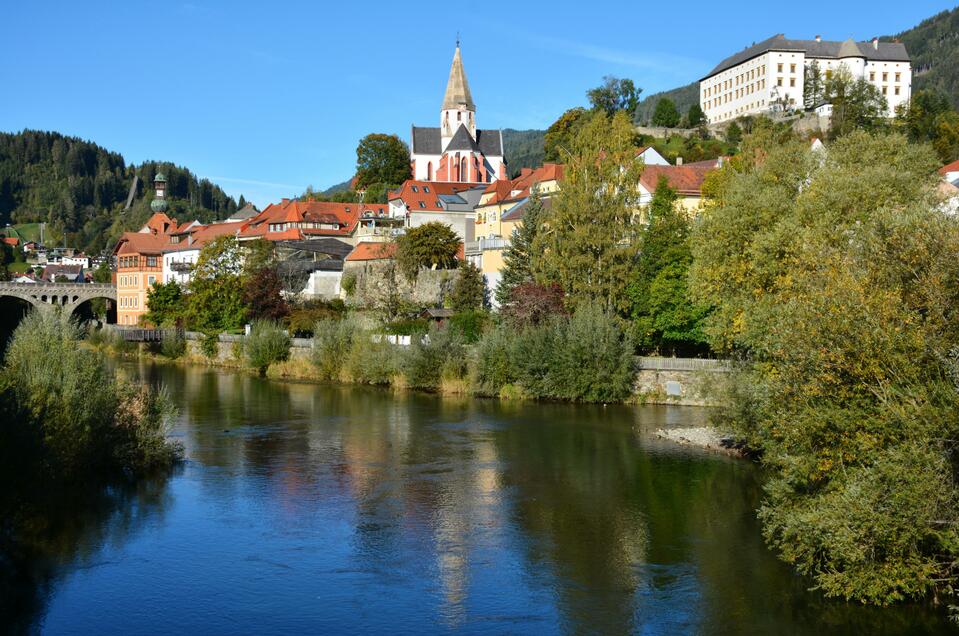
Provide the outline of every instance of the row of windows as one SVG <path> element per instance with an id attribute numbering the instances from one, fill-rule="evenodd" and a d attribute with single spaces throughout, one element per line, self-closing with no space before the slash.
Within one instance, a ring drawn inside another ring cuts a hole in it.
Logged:
<path id="1" fill-rule="evenodd" d="M 123 257 L 119 257 L 118 262 L 118 266 L 121 268 L 135 268 L 141 265 L 141 258 L 138 256 L 125 256 Z M 145 259 L 145 267 L 157 267 L 159 262 L 158 257 L 156 256 L 147 256 Z"/>
<path id="2" fill-rule="evenodd" d="M 734 99 L 738 99 L 754 93 L 757 91 L 765 89 L 766 85 L 765 79 L 761 79 L 743 88 L 738 89 L 720 96 L 706 101 L 704 106 L 707 108 L 717 107 L 722 104 L 730 102 Z"/>
<path id="3" fill-rule="evenodd" d="M 767 66 L 763 65 L 757 68 L 749 70 L 738 75 L 733 78 L 722 81 L 717 85 L 705 89 L 705 98 L 723 91 L 728 90 L 736 86 L 740 86 L 759 77 L 765 76 Z"/>
<path id="4" fill-rule="evenodd" d="M 894 82 L 898 84 L 901 80 L 901 73 L 897 72 L 894 75 Z M 871 82 L 875 82 L 876 75 L 877 74 L 873 71 L 869 73 L 869 79 Z M 887 82 L 889 73 L 881 72 L 882 82 Z"/>
<path id="5" fill-rule="evenodd" d="M 130 308 L 134 309 L 139 308 L 139 297 L 135 296 L 129 297 L 121 296 L 119 300 L 119 306 L 122 308 Z"/>
<path id="6" fill-rule="evenodd" d="M 139 283 L 139 277 L 136 275 L 122 275 L 118 277 L 118 283 L 120 287 L 137 286 Z"/>
<path id="7" fill-rule="evenodd" d="M 430 193 L 430 189 L 429 186 L 423 186 L 423 189 L 422 187 L 424 193 Z M 412 192 L 417 193 L 419 190 L 418 186 L 414 185 L 411 188 Z"/>

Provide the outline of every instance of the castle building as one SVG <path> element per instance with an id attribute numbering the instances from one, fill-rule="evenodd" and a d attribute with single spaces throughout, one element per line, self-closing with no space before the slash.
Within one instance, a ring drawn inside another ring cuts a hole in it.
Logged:
<path id="1" fill-rule="evenodd" d="M 815 65 L 823 83 L 841 66 L 845 66 L 854 79 L 864 79 L 878 88 L 886 99 L 889 117 L 893 115 L 896 107 L 910 100 L 912 75 L 910 58 L 904 45 L 898 42 L 879 42 L 876 37 L 870 42 L 856 42 L 850 39 L 843 42 L 822 40 L 818 35 L 814 40 L 791 40 L 779 34 L 724 59 L 700 82 L 700 105 L 709 123 L 728 121 L 746 115 L 758 114 L 788 108 L 802 110 L 807 101 L 804 91 L 806 76 Z"/>
<path id="2" fill-rule="evenodd" d="M 446 90 L 440 112 L 440 127 L 411 127 L 411 165 L 414 180 L 434 182 L 483 183 L 507 178 L 501 130 L 479 130 L 476 123 L 476 107 L 472 97 L 463 65 L 460 48 L 457 42 Z"/>

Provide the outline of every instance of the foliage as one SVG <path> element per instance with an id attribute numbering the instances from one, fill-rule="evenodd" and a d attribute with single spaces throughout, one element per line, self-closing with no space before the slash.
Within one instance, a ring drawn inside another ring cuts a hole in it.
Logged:
<path id="1" fill-rule="evenodd" d="M 528 282 L 520 284 L 513 288 L 506 303 L 502 305 L 500 311 L 508 323 L 516 327 L 523 327 L 539 325 L 544 323 L 556 316 L 566 316 L 564 301 L 565 295 L 561 286 L 555 283 L 544 285 L 533 282 Z"/>
<path id="2" fill-rule="evenodd" d="M 266 370 L 271 364 L 288 360 L 291 345 L 291 341 L 289 337 L 278 323 L 266 320 L 255 320 L 251 326 L 250 332 L 244 340 L 243 349 L 248 366 L 259 371 L 260 375 L 265 375 Z"/>
<path id="3" fill-rule="evenodd" d="M 396 261 L 403 275 L 410 281 L 415 281 L 421 268 L 440 269 L 451 269 L 456 267 L 460 241 L 457 235 L 448 225 L 438 222 L 430 222 L 409 230 L 397 239 Z"/>
<path id="4" fill-rule="evenodd" d="M 205 245 L 201 250 L 188 287 L 187 315 L 190 326 L 206 334 L 217 334 L 242 328 L 247 315 L 247 309 L 243 302 L 242 255 L 238 241 L 234 236 L 226 235 L 214 239 Z"/>
<path id="5" fill-rule="evenodd" d="M 445 326 L 433 324 L 424 337 L 412 337 L 411 343 L 402 359 L 400 367 L 409 387 L 422 389 L 435 390 L 439 388 L 441 380 L 445 377 L 462 377 L 465 373 L 465 351 L 462 336 L 456 331 Z"/>
<path id="6" fill-rule="evenodd" d="M 564 112 L 547 130 L 544 137 L 544 161 L 565 163 L 568 155 L 573 149 L 574 141 L 578 131 L 588 118 L 588 111 L 581 107 L 575 107 Z"/>
<path id="7" fill-rule="evenodd" d="M 942 163 L 948 163 L 959 157 L 959 114 L 952 110 L 945 96 L 927 91 L 919 91 L 913 95 L 910 101 L 897 107 L 895 124 L 897 128 L 903 130 L 912 142 L 931 142 L 936 150 Z"/>
<path id="8" fill-rule="evenodd" d="M 473 344 L 479 339 L 487 324 L 489 323 L 490 317 L 488 313 L 479 309 L 469 309 L 458 312 L 449 318 L 449 328 L 459 333 L 462 337 L 464 342 L 468 344 Z"/>
<path id="9" fill-rule="evenodd" d="M 347 297 L 352 297 L 356 290 L 357 276 L 355 272 L 349 271 L 343 273 L 341 280 L 341 286 Z"/>
<path id="10" fill-rule="evenodd" d="M 884 126 L 888 105 L 879 88 L 863 78 L 854 79 L 848 69 L 842 65 L 827 76 L 824 86 L 824 99 L 832 105 L 829 135 L 830 139 L 835 139 L 854 130 L 876 131 Z"/>
<path id="11" fill-rule="evenodd" d="M 694 128 L 706 123 L 706 118 L 702 109 L 698 103 L 693 103 L 689 108 L 686 115 L 686 119 L 687 127 Z"/>
<path id="12" fill-rule="evenodd" d="M 624 309 L 624 292 L 635 253 L 635 195 L 641 164 L 635 161 L 634 130 L 629 118 L 620 112 L 610 119 L 602 111 L 591 115 L 574 140 L 573 153 L 567 162 L 562 190 L 553 197 L 551 208 L 544 217 L 543 227 L 533 241 L 533 268 L 537 282 L 544 284 L 555 282 L 560 284 L 573 304 L 598 301 L 611 308 Z"/>
<path id="13" fill-rule="evenodd" d="M 657 104 L 652 119 L 652 125 L 670 128 L 676 127 L 680 121 L 680 114 L 674 102 L 668 98 L 661 98 Z"/>
<path id="14" fill-rule="evenodd" d="M 734 119 L 727 127 L 725 131 L 725 136 L 728 143 L 739 145 L 742 141 L 742 129 L 738 123 Z"/>
<path id="15" fill-rule="evenodd" d="M 399 373 L 400 347 L 391 344 L 383 337 L 376 338 L 368 331 L 364 330 L 358 332 L 354 340 L 345 364 L 346 373 L 354 383 L 378 385 L 386 385 L 390 383 L 395 375 Z"/>
<path id="16" fill-rule="evenodd" d="M 361 339 L 358 327 L 350 318 L 337 319 L 327 318 L 317 322 L 313 330 L 313 339 L 311 357 L 313 363 L 322 379 L 331 380 L 339 380 L 347 357 L 355 344 L 359 344 Z"/>
<path id="17" fill-rule="evenodd" d="M 168 330 L 163 336 L 160 346 L 160 353 L 165 357 L 171 359 L 176 359 L 185 355 L 187 350 L 186 341 L 182 332 L 178 330 Z"/>
<path id="18" fill-rule="evenodd" d="M 406 144 L 395 135 L 373 133 L 367 135 L 360 140 L 356 152 L 357 156 L 356 171 L 356 189 L 363 189 L 374 184 L 383 184 L 390 187 L 396 187 L 412 176 L 409 158 L 409 149 Z"/>
<path id="19" fill-rule="evenodd" d="M 675 164 L 677 158 L 682 157 L 685 162 L 693 162 L 714 159 L 724 156 L 731 156 L 737 152 L 739 140 L 734 144 L 717 138 L 699 135 L 684 136 L 677 134 L 673 134 L 666 137 L 655 137 L 647 135 L 640 135 L 637 139 L 637 144 L 643 146 L 651 146 L 669 162 Z"/>
<path id="20" fill-rule="evenodd" d="M 570 317 L 558 315 L 540 324 L 521 329 L 505 325 L 486 331 L 477 344 L 471 367 L 474 386 L 481 394 L 496 395 L 509 385 L 517 384 L 530 397 L 593 402 L 611 402 L 623 400 L 631 394 L 634 375 L 631 341 L 621 328 L 617 318 L 594 304 L 582 306 Z"/>
<path id="21" fill-rule="evenodd" d="M 605 76 L 601 85 L 587 91 L 587 97 L 593 109 L 602 111 L 611 116 L 620 111 L 624 111 L 632 121 L 642 89 L 636 87 L 633 81 L 629 79 L 621 79 L 611 76 Z"/>
<path id="22" fill-rule="evenodd" d="M 11 340 L 0 377 L 0 401 L 9 406 L 0 421 L 0 444 L 6 452 L 18 454 L 21 465 L 29 463 L 34 471 L 49 470 L 56 478 L 127 471 L 139 475 L 156 468 L 169 466 L 178 458 L 179 448 L 166 440 L 165 430 L 173 409 L 164 394 L 139 385 L 119 382 L 109 373 L 100 354 L 79 346 L 80 333 L 76 325 L 68 322 L 58 313 L 32 312 L 23 319 Z"/>
<path id="23" fill-rule="evenodd" d="M 156 282 L 147 290 L 147 313 L 143 316 L 143 320 L 158 327 L 170 327 L 178 324 L 182 319 L 185 311 L 186 301 L 180 286 L 174 279 L 167 283 Z"/>
<path id="24" fill-rule="evenodd" d="M 217 357 L 219 353 L 219 333 L 209 333 L 203 335 L 201 341 L 201 351 L 206 357 L 212 359 Z"/>
<path id="25" fill-rule="evenodd" d="M 276 265 L 268 265 L 255 270 L 245 277 L 243 281 L 242 302 L 247 308 L 249 318 L 256 320 L 265 320 L 278 321 L 286 317 L 290 312 L 289 306 L 282 294 L 284 286 Z"/>
<path id="26" fill-rule="evenodd" d="M 954 62 L 959 52 L 959 43 L 955 35 L 959 30 L 959 7 L 942 12 L 923 21 L 918 25 L 891 38 L 887 37 L 880 38 L 885 41 L 895 40 L 903 43 L 910 55 L 913 72 L 913 87 L 915 92 L 926 91 L 935 91 L 948 97 L 953 108 L 959 109 L 959 68 Z"/>
<path id="27" fill-rule="evenodd" d="M 754 361 L 734 382 L 721 417 L 762 453 L 771 475 L 760 515 L 768 542 L 828 595 L 880 605 L 954 589 L 959 545 L 955 441 L 959 432 L 959 405 L 953 351 L 959 335 L 959 276 L 954 255 L 959 249 L 959 222 L 939 210 L 936 199 L 937 161 L 926 146 L 910 145 L 904 136 L 852 131 L 832 144 L 826 155 L 812 153 L 804 142 L 769 140 L 723 168 L 714 200 L 693 236 L 694 261 L 690 278 L 694 297 L 717 305 L 706 326 L 714 346 Z"/>
<path id="28" fill-rule="evenodd" d="M 460 263 L 459 273 L 453 285 L 449 298 L 449 307 L 457 312 L 464 312 L 482 309 L 487 303 L 487 291 L 484 278 L 478 267 L 465 260 Z"/>
<path id="29" fill-rule="evenodd" d="M 287 329 L 295 337 L 312 337 L 315 324 L 322 319 L 331 318 L 342 318 L 347 308 L 341 299 L 333 299 L 329 301 L 311 300 L 294 306 L 286 318 Z"/>
<path id="30" fill-rule="evenodd" d="M 825 85 L 822 73 L 817 60 L 813 60 L 810 64 L 806 65 L 804 70 L 803 91 L 804 108 L 807 110 L 812 110 L 824 101 L 825 93 Z"/>
<path id="31" fill-rule="evenodd" d="M 508 245 L 503 252 L 503 267 L 500 280 L 495 293 L 497 302 L 501 306 L 508 304 L 513 289 L 520 284 L 532 282 L 533 276 L 531 263 L 532 259 L 531 252 L 533 243 L 542 221 L 543 211 L 543 201 L 534 189 L 529 199 L 522 221 L 514 232 Z"/>
<path id="32" fill-rule="evenodd" d="M 418 318 L 407 318 L 394 320 L 384 326 L 384 332 L 391 335 L 409 335 L 424 334 L 428 332 L 431 321 L 425 318 L 416 317 Z"/>
<path id="33" fill-rule="evenodd" d="M 686 279 L 692 256 L 689 244 L 690 224 L 676 205 L 677 195 L 663 176 L 657 186 L 648 210 L 649 222 L 642 232 L 640 254 L 627 290 L 632 303 L 633 337 L 636 345 L 644 349 L 685 355 L 702 352 L 706 343 L 702 325 L 708 308 L 693 303 L 688 296 Z"/>
<path id="34" fill-rule="evenodd" d="M 104 259 L 97 268 L 93 271 L 93 282 L 103 284 L 112 282 L 112 268 L 109 259 Z"/>

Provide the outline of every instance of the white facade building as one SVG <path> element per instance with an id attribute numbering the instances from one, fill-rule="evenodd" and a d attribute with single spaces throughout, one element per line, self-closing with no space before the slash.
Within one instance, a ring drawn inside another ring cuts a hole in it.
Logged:
<path id="1" fill-rule="evenodd" d="M 803 109 L 805 73 L 815 63 L 819 68 L 823 81 L 841 66 L 845 66 L 855 79 L 863 78 L 878 88 L 887 101 L 889 117 L 893 115 L 897 105 L 910 101 L 912 75 L 910 59 L 904 45 L 897 42 L 855 42 L 850 39 L 844 42 L 824 41 L 818 36 L 813 40 L 790 40 L 779 34 L 744 50 L 724 60 L 700 81 L 700 104 L 709 123 L 729 121 L 742 116 L 763 113 L 783 108 Z"/>

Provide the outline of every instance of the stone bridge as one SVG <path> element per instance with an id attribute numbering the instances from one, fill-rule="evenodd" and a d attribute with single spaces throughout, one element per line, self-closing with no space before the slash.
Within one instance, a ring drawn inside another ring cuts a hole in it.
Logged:
<path id="1" fill-rule="evenodd" d="M 116 288 L 111 284 L 59 283 L 22 283 L 0 282 L 0 297 L 13 297 L 23 300 L 42 311 L 50 311 L 57 307 L 63 308 L 67 315 L 71 315 L 77 307 L 86 301 L 99 298 L 108 299 L 116 303 Z"/>

